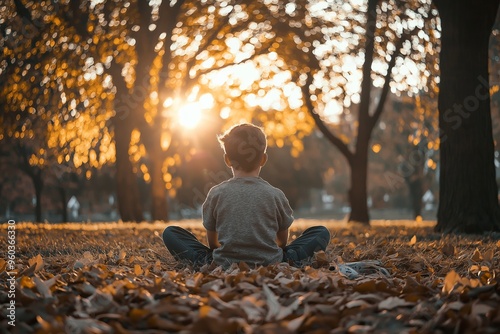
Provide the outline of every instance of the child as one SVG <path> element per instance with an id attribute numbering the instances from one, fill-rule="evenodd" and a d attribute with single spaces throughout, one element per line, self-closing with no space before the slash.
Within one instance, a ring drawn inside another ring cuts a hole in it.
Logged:
<path id="1" fill-rule="evenodd" d="M 259 176 L 261 168 L 267 162 L 267 139 L 262 129 L 252 124 L 238 124 L 218 138 L 225 153 L 224 158 L 226 164 L 232 171 L 234 177 L 215 186 L 209 192 L 203 206 L 202 218 L 207 234 L 208 247 L 199 242 L 193 234 L 178 226 L 168 226 L 163 233 L 163 240 L 170 253 L 178 260 L 187 261 L 197 266 L 213 262 L 226 268 L 233 263 L 245 262 L 251 266 L 264 265 L 282 262 L 288 262 L 296 266 L 300 266 L 310 259 L 316 251 L 325 250 L 330 240 L 330 233 L 324 226 L 317 226 L 306 229 L 302 235 L 287 246 L 289 228 L 293 221 L 292 210 L 287 199 L 282 191 L 272 186 Z"/>

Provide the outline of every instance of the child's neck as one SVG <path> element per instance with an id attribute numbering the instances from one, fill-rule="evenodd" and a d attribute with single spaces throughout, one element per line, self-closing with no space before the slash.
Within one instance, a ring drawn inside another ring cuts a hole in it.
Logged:
<path id="1" fill-rule="evenodd" d="M 232 168 L 233 176 L 234 177 L 236 178 L 241 177 L 259 177 L 260 171 L 260 167 L 250 172 L 249 172 Z"/>

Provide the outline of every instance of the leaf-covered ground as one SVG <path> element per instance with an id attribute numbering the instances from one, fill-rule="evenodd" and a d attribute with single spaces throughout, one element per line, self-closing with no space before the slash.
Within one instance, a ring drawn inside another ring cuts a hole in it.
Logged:
<path id="1" fill-rule="evenodd" d="M 500 235 L 466 236 L 444 236 L 434 233 L 432 223 L 400 222 L 375 222 L 368 228 L 336 222 L 298 220 L 294 225 L 292 237 L 297 236 L 308 224 L 324 224 L 331 230 L 332 240 L 325 254 L 319 254 L 310 266 L 299 269 L 282 264 L 252 269 L 243 264 L 235 265 L 228 270 L 206 266 L 197 272 L 177 265 L 162 243 L 160 236 L 165 224 L 43 224 L 17 223 L 15 269 L 9 268 L 6 256 L 0 259 L 0 302 L 2 314 L 0 332 L 25 333 L 271 333 L 500 333 L 500 286 L 497 281 L 500 271 Z M 392 276 L 387 277 L 378 272 L 350 279 L 335 270 L 337 263 L 379 259 Z M 15 328 L 9 325 L 10 286 L 9 275 L 15 276 Z M 192 230 L 202 241 L 205 237 L 199 222 L 180 222 Z M 0 243 L 6 246 L 7 224 L 0 226 Z"/>

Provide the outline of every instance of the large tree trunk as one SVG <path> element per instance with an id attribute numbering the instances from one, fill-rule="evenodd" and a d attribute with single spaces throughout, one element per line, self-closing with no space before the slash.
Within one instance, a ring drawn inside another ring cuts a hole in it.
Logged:
<path id="1" fill-rule="evenodd" d="M 35 189 L 35 197 L 36 201 L 35 210 L 35 221 L 38 222 L 42 222 L 42 193 L 44 185 L 43 182 L 42 173 L 39 169 L 39 171 L 35 172 L 31 175 L 33 184 Z"/>
<path id="2" fill-rule="evenodd" d="M 114 129 L 116 152 L 116 174 L 117 190 L 118 210 L 122 221 L 141 221 L 144 219 L 137 180 L 137 178 L 133 171 L 133 167 L 129 155 L 129 148 L 132 128 L 127 124 L 127 120 L 121 120 L 119 117 L 115 119 L 115 125 Z"/>
<path id="3" fill-rule="evenodd" d="M 369 224 L 369 215 L 367 201 L 367 179 L 368 161 L 367 150 L 363 151 L 357 151 L 350 164 L 351 174 L 351 187 L 349 191 L 349 199 L 351 206 L 351 210 L 348 221 L 351 222 L 356 222 L 365 224 Z"/>
<path id="4" fill-rule="evenodd" d="M 475 233 L 500 229 L 500 213 L 494 163 L 494 148 L 490 107 L 488 64 L 488 56 L 489 38 L 497 10 L 499 1 L 487 0 L 472 2 L 463 0 L 435 1 L 440 13 L 442 29 L 440 64 L 441 68 L 439 102 L 439 126 L 441 131 L 440 152 L 440 188 L 437 231 L 448 233 L 454 232 Z"/>
<path id="5" fill-rule="evenodd" d="M 62 185 L 58 187 L 61 203 L 61 215 L 62 221 L 63 223 L 68 222 L 67 205 L 67 201 L 66 190 Z"/>
<path id="6" fill-rule="evenodd" d="M 168 221 L 168 211 L 166 191 L 165 182 L 163 178 L 163 172 L 162 170 L 164 153 L 161 146 L 160 139 L 161 127 L 157 126 L 146 133 L 144 133 L 144 142 L 148 154 L 149 166 L 149 171 L 151 178 L 150 186 L 151 188 L 151 220 L 157 220 Z"/>

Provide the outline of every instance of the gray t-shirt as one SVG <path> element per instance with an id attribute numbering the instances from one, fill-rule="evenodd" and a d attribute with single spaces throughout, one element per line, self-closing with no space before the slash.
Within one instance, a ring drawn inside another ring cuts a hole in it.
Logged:
<path id="1" fill-rule="evenodd" d="M 226 267 L 232 263 L 241 261 L 254 265 L 264 265 L 282 262 L 283 251 L 276 243 L 277 232 L 289 228 L 293 221 L 292 210 L 287 199 L 282 191 L 272 186 L 260 177 L 236 177 L 223 182 L 213 187 L 209 192 L 203 206 L 203 226 L 210 231 L 216 231 L 218 235 L 218 240 L 221 246 L 213 251 L 213 258 L 216 264 Z"/>

